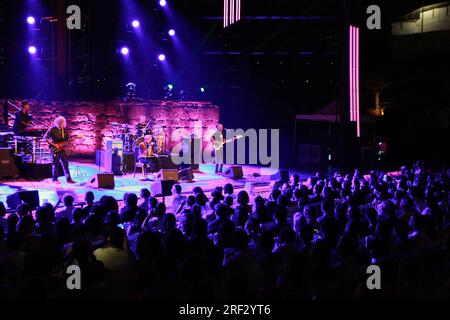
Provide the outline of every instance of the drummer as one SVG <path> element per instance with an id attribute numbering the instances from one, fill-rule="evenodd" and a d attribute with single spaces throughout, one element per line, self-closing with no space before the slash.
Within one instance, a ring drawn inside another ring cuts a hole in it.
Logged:
<path id="1" fill-rule="evenodd" d="M 144 137 L 144 141 L 139 144 L 139 162 L 145 164 L 147 168 L 148 167 L 150 168 L 150 172 L 154 172 L 155 166 L 157 162 L 156 161 L 156 157 L 157 155 L 155 151 L 156 141 L 154 137 L 150 135 L 145 135 Z"/>

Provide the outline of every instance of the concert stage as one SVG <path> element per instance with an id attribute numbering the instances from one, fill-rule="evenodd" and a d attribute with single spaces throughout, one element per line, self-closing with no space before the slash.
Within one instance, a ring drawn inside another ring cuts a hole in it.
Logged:
<path id="1" fill-rule="evenodd" d="M 40 181 L 28 181 L 23 179 L 15 180 L 0 180 L 0 201 L 6 204 L 6 196 L 20 190 L 38 190 L 41 204 L 47 201 L 53 204 L 57 202 L 59 197 L 64 194 L 70 194 L 74 196 L 75 202 L 79 204 L 84 202 L 84 194 L 89 190 L 93 192 L 97 201 L 101 196 L 106 195 L 112 196 L 121 202 L 125 193 L 132 192 L 139 195 L 139 191 L 143 188 L 149 188 L 151 181 L 142 181 L 142 173 L 137 173 L 135 179 L 132 174 L 128 174 L 121 176 L 114 176 L 115 184 L 115 189 L 107 189 L 95 188 L 88 183 L 89 178 L 93 175 L 100 172 L 98 167 L 93 163 L 70 161 L 70 170 L 73 178 L 78 183 L 74 184 L 67 184 L 64 177 L 60 178 L 61 184 L 57 185 L 53 184 L 51 179 L 47 179 Z M 193 182 L 181 182 L 183 194 L 189 194 L 194 187 L 198 186 L 202 188 L 209 197 L 211 190 L 218 186 L 222 186 L 227 183 L 231 183 L 236 190 L 243 189 L 248 181 L 253 184 L 255 193 L 263 196 L 267 196 L 271 179 L 271 175 L 278 171 L 273 169 L 254 166 L 243 166 L 244 178 L 236 180 L 214 174 L 214 165 L 201 164 L 199 172 L 194 172 L 194 178 Z M 172 197 L 165 197 L 166 205 L 171 205 Z M 301 178 L 305 177 L 305 174 L 300 174 Z"/>

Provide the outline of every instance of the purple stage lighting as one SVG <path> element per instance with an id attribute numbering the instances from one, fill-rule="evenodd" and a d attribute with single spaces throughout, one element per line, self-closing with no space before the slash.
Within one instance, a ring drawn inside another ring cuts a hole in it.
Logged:
<path id="1" fill-rule="evenodd" d="M 168 32 L 169 36 L 173 37 L 174 35 L 175 37 L 175 30 L 174 29 L 170 29 Z"/>
<path id="2" fill-rule="evenodd" d="M 166 60 L 166 56 L 163 54 L 159 54 L 158 57 L 159 61 L 165 61 Z"/>
<path id="3" fill-rule="evenodd" d="M 120 49 L 120 53 L 123 55 L 128 55 L 129 53 L 129 48 L 127 47 L 123 47 Z"/>
<path id="4" fill-rule="evenodd" d="M 31 54 L 36 54 L 37 50 L 35 46 L 29 46 L 28 48 L 28 52 Z"/>
<path id="5" fill-rule="evenodd" d="M 32 16 L 28 16 L 26 22 L 27 20 L 27 23 L 31 25 L 35 24 L 35 18 Z"/>
<path id="6" fill-rule="evenodd" d="M 165 0 L 160 0 L 159 2 L 160 6 L 165 7 L 167 5 L 167 1 Z"/>
<path id="7" fill-rule="evenodd" d="M 140 22 L 138 20 L 134 20 L 132 21 L 132 25 L 134 28 L 138 28 L 140 26 Z"/>

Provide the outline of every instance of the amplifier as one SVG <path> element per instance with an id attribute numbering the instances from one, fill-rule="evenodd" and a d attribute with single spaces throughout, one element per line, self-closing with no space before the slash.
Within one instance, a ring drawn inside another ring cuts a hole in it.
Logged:
<path id="1" fill-rule="evenodd" d="M 15 177 L 19 175 L 19 171 L 17 167 L 16 163 L 12 155 L 12 149 L 10 148 L 0 148 L 0 178 L 7 177 Z"/>

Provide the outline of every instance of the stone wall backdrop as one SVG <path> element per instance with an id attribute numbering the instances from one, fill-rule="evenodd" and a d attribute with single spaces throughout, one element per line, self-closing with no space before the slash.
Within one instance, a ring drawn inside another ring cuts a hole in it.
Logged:
<path id="1" fill-rule="evenodd" d="M 150 123 L 149 128 L 156 130 L 161 129 L 165 131 L 168 150 L 179 141 L 179 137 L 194 134 L 203 138 L 203 148 L 207 144 L 216 124 L 219 120 L 219 107 L 207 102 L 140 100 L 130 101 L 118 100 L 102 102 L 74 101 L 58 101 L 28 100 L 32 107 L 33 121 L 38 125 L 46 125 L 52 122 L 58 116 L 64 116 L 67 120 L 68 133 L 72 136 L 67 151 L 71 157 L 95 157 L 95 150 L 104 148 L 106 140 L 112 139 L 115 134 L 120 133 L 121 127 L 117 124 L 129 124 L 133 133 L 138 123 Z M 15 105 L 20 106 L 22 100 L 11 100 Z M 14 112 L 10 106 L 10 113 Z M 9 124 L 12 126 L 12 119 Z"/>

